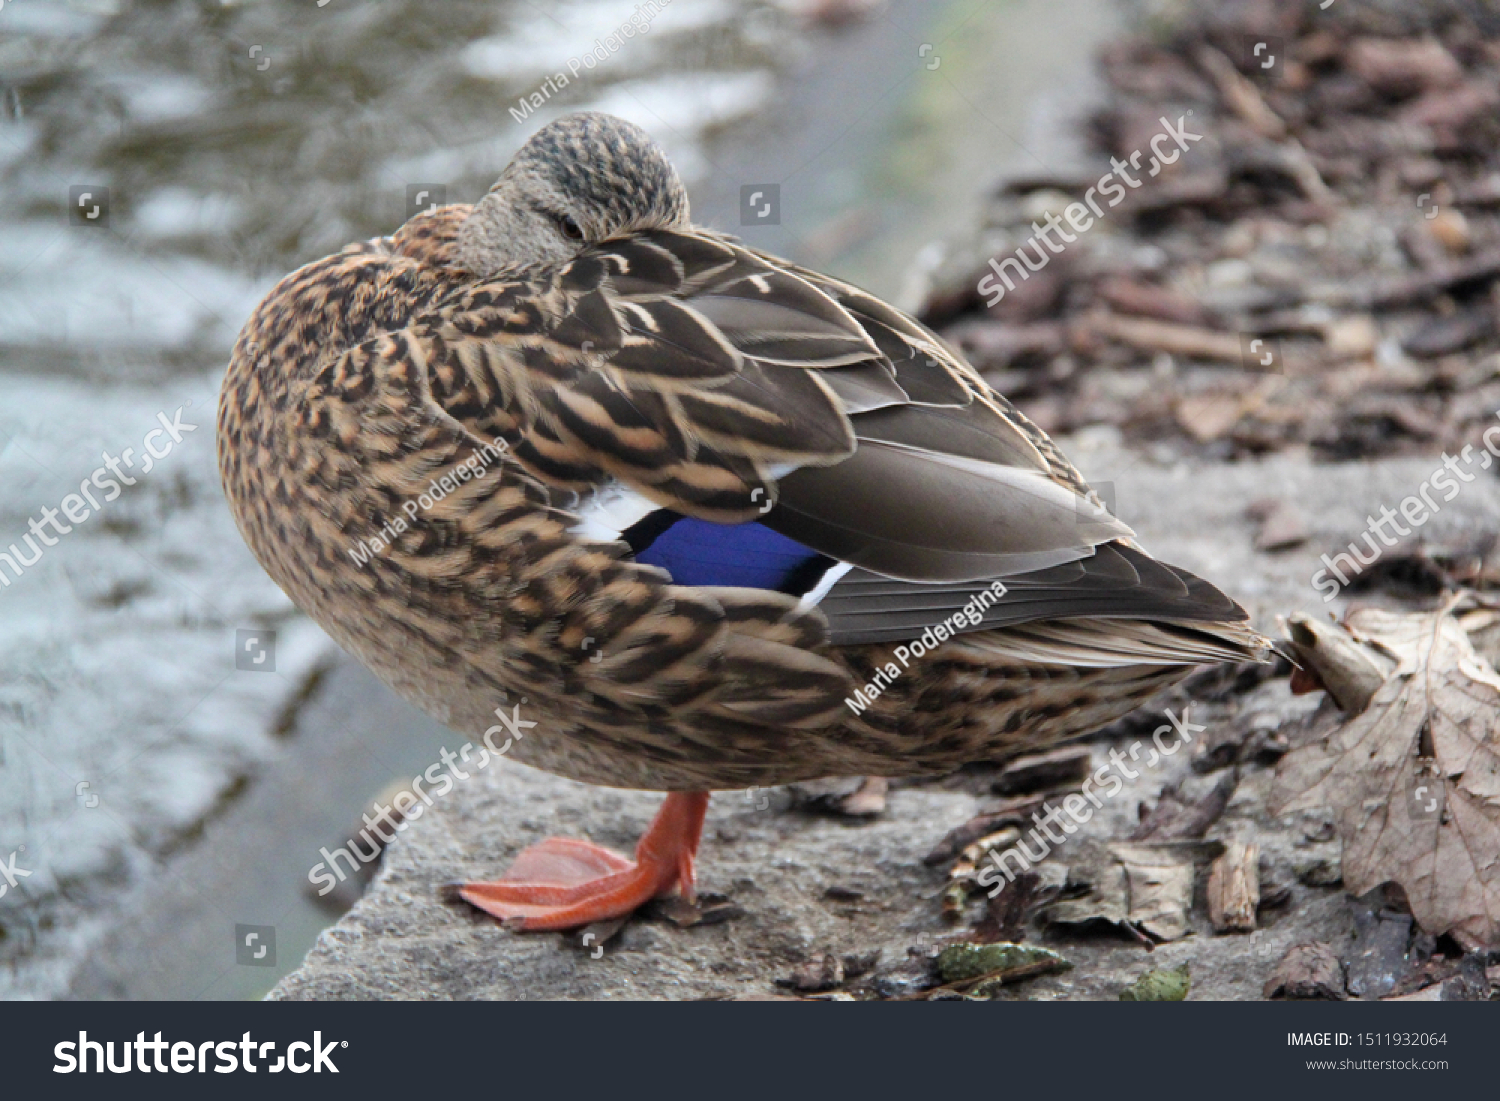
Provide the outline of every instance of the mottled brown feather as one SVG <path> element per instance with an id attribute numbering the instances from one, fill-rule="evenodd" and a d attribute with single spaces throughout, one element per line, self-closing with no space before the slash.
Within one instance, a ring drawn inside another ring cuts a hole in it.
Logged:
<path id="1" fill-rule="evenodd" d="M 498 708 L 517 705 L 539 725 L 511 751 L 520 760 L 592 783 L 677 790 L 752 786 L 832 774 L 921 774 L 1030 749 L 1100 726 L 1187 671 L 1180 659 L 1093 669 L 1009 657 L 1004 628 L 952 639 L 916 662 L 859 716 L 844 701 L 893 657 L 890 644 L 831 646 L 823 614 L 777 592 L 675 586 L 664 571 L 632 561 L 624 544 L 592 542 L 570 532 L 575 517 L 560 506 L 612 478 L 686 514 L 729 523 L 763 515 L 781 463 L 813 470 L 842 462 L 857 449 L 861 416 L 888 422 L 869 408 L 927 402 L 982 409 L 996 448 L 1083 496 L 1091 490 L 1053 444 L 927 329 L 863 292 L 704 231 L 648 231 L 598 245 L 562 268 L 477 278 L 458 265 L 457 236 L 471 208 L 452 205 L 412 219 L 392 237 L 349 248 L 286 276 L 255 311 L 237 342 L 223 388 L 218 425 L 221 478 L 237 522 L 252 550 L 293 600 L 394 689 L 452 728 L 478 740 Z M 1228 658 L 1264 652 L 1237 612 L 1222 623 L 1196 624 Z M 430 507 L 407 508 L 443 478 L 452 484 Z"/>

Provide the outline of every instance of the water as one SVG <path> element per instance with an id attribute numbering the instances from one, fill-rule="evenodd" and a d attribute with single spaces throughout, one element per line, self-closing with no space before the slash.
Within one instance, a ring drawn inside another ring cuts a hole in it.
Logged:
<path id="1" fill-rule="evenodd" d="M 301 882 L 320 845 L 335 843 L 384 781 L 422 769 L 452 737 L 390 697 L 293 609 L 244 549 L 221 498 L 213 459 L 212 412 L 227 351 L 243 319 L 279 276 L 350 241 L 389 232 L 426 201 L 477 198 L 523 139 L 545 120 L 579 106 L 610 111 L 642 124 L 663 142 L 690 186 L 697 218 L 912 303 L 935 236 L 971 224 L 986 182 L 1001 167 L 1057 166 L 1057 105 L 1078 89 L 1088 47 L 1107 31 L 1106 1 L 894 0 L 866 23 L 837 34 L 809 29 L 783 6 L 757 0 L 676 0 L 590 68 L 580 59 L 640 10 L 633 0 L 399 2 L 91 3 L 3 0 L 0 28 L 0 553 L 42 525 L 41 557 L 0 588 L 0 857 L 19 876 L 0 898 L 0 996 L 256 996 L 297 960 L 329 917 L 301 897 Z M 231 939 L 237 923 L 276 924 L 281 958 L 274 970 L 235 966 Z M 780 189 L 776 222 L 741 224 L 742 188 L 765 183 Z M 65 535 L 44 518 L 87 483 L 98 505 Z M 143 455 L 162 414 L 182 438 L 146 473 Z M 104 486 L 129 447 L 136 464 L 113 500 Z M 274 631 L 274 670 L 252 664 Z M 289 704 L 331 669 L 306 709 Z"/>

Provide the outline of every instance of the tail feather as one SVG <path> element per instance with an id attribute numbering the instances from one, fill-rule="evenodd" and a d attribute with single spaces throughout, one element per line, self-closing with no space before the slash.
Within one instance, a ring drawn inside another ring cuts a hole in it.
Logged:
<path id="1" fill-rule="evenodd" d="M 1030 623 L 962 636 L 960 644 L 1016 660 L 1088 668 L 1104 668 L 1131 665 L 1189 665 L 1250 660 L 1270 662 L 1272 653 L 1270 641 L 1242 623 L 1211 624 L 1119 619 L 1063 619 Z"/>

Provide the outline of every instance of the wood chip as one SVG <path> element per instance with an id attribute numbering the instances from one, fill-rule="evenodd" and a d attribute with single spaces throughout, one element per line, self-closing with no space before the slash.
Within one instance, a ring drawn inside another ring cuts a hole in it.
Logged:
<path id="1" fill-rule="evenodd" d="M 1241 339 L 1238 335 L 1144 318 L 1128 318 L 1102 311 L 1088 316 L 1082 322 L 1094 336 L 1117 341 L 1146 352 L 1165 352 L 1186 357 L 1244 365 Z"/>
<path id="2" fill-rule="evenodd" d="M 1434 317 L 1428 320 L 1402 342 L 1402 348 L 1407 354 L 1420 358 L 1434 358 L 1457 353 L 1494 335 L 1497 327 L 1495 310 L 1487 304 L 1445 316 Z"/>
<path id="3" fill-rule="evenodd" d="M 1253 843 L 1233 841 L 1227 843 L 1225 853 L 1214 861 L 1210 869 L 1207 888 L 1208 909 L 1211 922 L 1217 932 L 1250 932 L 1256 928 L 1256 914 L 1260 900 L 1259 873 L 1259 846 Z"/>
<path id="4" fill-rule="evenodd" d="M 654 899 L 642 912 L 643 917 L 666 920 L 680 928 L 713 925 L 736 919 L 744 915 L 744 910 L 726 896 L 718 894 L 708 893 L 698 895 L 692 903 L 678 896 Z"/>
<path id="5" fill-rule="evenodd" d="M 1380 93 L 1396 97 L 1415 95 L 1434 88 L 1453 86 L 1464 79 L 1463 67 L 1441 43 L 1433 39 L 1361 38 L 1352 43 L 1344 58 L 1349 69 Z"/>
<path id="6" fill-rule="evenodd" d="M 1121 314 L 1145 317 L 1186 326 L 1205 326 L 1212 320 L 1207 310 L 1198 302 L 1169 289 L 1122 276 L 1113 276 L 1102 281 L 1098 288 L 1099 297 Z"/>
<path id="7" fill-rule="evenodd" d="M 1282 140 L 1288 133 L 1286 122 L 1269 107 L 1254 84 L 1240 73 L 1231 61 L 1221 52 L 1208 45 L 1201 45 L 1194 55 L 1201 67 L 1213 80 L 1225 104 L 1258 134 L 1271 140 Z"/>

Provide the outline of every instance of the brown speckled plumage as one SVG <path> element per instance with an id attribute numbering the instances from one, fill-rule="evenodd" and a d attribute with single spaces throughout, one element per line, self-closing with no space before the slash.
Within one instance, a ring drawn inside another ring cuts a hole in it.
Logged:
<path id="1" fill-rule="evenodd" d="M 633 152 L 631 133 L 619 138 L 604 169 L 578 168 L 588 131 L 541 153 L 569 167 L 558 179 L 588 194 L 574 256 L 560 263 L 526 257 L 474 274 L 494 234 L 462 236 L 475 207 L 450 206 L 413 218 L 392 237 L 348 248 L 288 275 L 256 310 L 238 340 L 223 388 L 218 425 L 221 479 L 249 547 L 295 602 L 396 691 L 460 733 L 475 739 L 511 704 L 539 724 L 510 751 L 521 761 L 591 783 L 670 790 L 734 789 L 834 774 L 911 775 L 1002 757 L 1085 732 L 1118 716 L 1198 662 L 1265 656 L 1238 607 L 1201 581 L 1150 561 L 1115 520 L 1091 511 L 1089 487 L 1053 444 L 930 332 L 862 292 L 690 226 L 659 166 L 649 176 L 663 193 L 634 209 L 622 160 Z M 995 575 L 1034 601 L 917 659 L 858 717 L 844 702 L 890 659 L 895 640 L 847 642 L 844 621 L 777 591 L 673 585 L 666 571 L 633 561 L 628 545 L 578 535 L 574 508 L 599 486 L 619 484 L 686 515 L 728 524 L 770 516 L 805 542 L 845 539 L 840 501 L 861 490 L 937 455 L 937 479 L 997 466 L 1022 490 L 1023 525 L 1045 527 L 1079 500 L 1077 527 L 1027 536 L 966 521 L 973 509 L 908 495 L 902 508 L 931 509 L 933 533 L 954 532 L 954 558 L 888 539 L 909 521 L 870 517 L 870 569 L 912 579 L 932 560 L 932 580 L 979 591 Z M 409 504 L 446 476 L 452 491 L 411 514 Z M 952 454 L 910 442 L 925 433 L 955 438 Z M 968 564 L 992 557 L 1017 568 L 976 575 Z M 862 455 L 896 465 L 861 468 Z M 622 194 L 600 188 L 620 176 Z"/>

